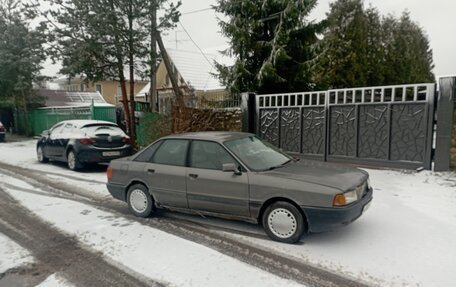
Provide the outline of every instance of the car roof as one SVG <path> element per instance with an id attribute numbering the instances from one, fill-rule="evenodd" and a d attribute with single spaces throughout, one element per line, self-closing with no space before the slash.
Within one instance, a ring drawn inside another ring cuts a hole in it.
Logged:
<path id="1" fill-rule="evenodd" d="M 243 138 L 250 136 L 255 136 L 250 133 L 239 132 L 219 131 L 209 131 L 205 132 L 194 132 L 178 134 L 167 136 L 162 139 L 186 139 L 201 140 L 205 140 L 214 141 L 222 143 L 226 141 L 238 139 Z"/>
<path id="2" fill-rule="evenodd" d="M 112 122 L 95 120 L 67 120 L 58 123 L 55 125 L 59 124 L 63 124 L 70 123 L 79 128 L 89 125 L 99 124 L 106 125 L 111 125 L 116 126 L 118 125 Z"/>

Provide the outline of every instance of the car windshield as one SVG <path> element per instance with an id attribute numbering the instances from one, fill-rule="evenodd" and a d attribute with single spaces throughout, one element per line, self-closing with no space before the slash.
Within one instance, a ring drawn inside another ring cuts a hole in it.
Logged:
<path id="1" fill-rule="evenodd" d="M 225 146 L 235 154 L 246 166 L 255 171 L 260 171 L 271 170 L 283 166 L 293 159 L 270 144 L 254 136 L 250 136 L 243 138 L 224 142 Z"/>

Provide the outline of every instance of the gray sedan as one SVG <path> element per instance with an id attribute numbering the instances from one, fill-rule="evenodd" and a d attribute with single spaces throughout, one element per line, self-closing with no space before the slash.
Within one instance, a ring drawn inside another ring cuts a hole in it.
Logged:
<path id="1" fill-rule="evenodd" d="M 311 161 L 302 162 L 289 156 L 252 134 L 229 132 L 201 132 L 170 136 L 162 138 L 133 156 L 112 161 L 108 170 L 108 189 L 113 197 L 127 202 L 132 213 L 140 217 L 147 217 L 157 208 L 235 219 L 262 224 L 267 234 L 274 240 L 290 243 L 298 241 L 305 232 L 323 232 L 350 223 L 362 215 L 372 199 L 372 189 L 370 185 L 367 172 L 356 169 L 338 167 Z"/>

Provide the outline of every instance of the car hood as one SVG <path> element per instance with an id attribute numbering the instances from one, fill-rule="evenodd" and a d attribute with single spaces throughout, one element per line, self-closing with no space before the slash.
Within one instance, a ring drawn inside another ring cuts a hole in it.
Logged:
<path id="1" fill-rule="evenodd" d="M 368 177 L 368 173 L 358 169 L 338 166 L 325 163 L 309 161 L 300 161 L 298 162 L 292 162 L 286 165 L 264 173 L 265 176 L 292 180 L 322 185 L 338 189 L 345 191 L 353 189 L 362 184 Z"/>

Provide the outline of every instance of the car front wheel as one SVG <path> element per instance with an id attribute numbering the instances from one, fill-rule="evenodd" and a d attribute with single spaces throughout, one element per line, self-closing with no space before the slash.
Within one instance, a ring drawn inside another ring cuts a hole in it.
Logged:
<path id="1" fill-rule="evenodd" d="M 46 163 L 50 160 L 44 155 L 44 152 L 42 146 L 39 146 L 37 149 L 37 158 L 40 163 Z"/>
<path id="2" fill-rule="evenodd" d="M 145 186 L 141 184 L 135 184 L 129 188 L 127 198 L 127 202 L 130 210 L 135 216 L 142 217 L 147 217 L 151 214 L 153 207 L 153 200 L 150 194 Z"/>
<path id="3" fill-rule="evenodd" d="M 263 215 L 262 221 L 265 231 L 270 238 L 277 241 L 288 243 L 293 243 L 298 242 L 304 232 L 304 219 L 302 215 L 296 207 L 290 203 L 281 201 L 274 203 L 267 207 Z"/>

